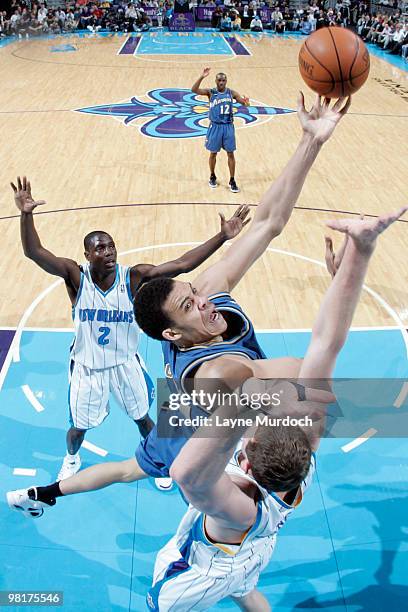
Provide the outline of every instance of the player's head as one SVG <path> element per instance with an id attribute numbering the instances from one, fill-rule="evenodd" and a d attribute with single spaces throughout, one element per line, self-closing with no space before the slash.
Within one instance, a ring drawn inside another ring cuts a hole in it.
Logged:
<path id="1" fill-rule="evenodd" d="M 219 72 L 221 73 L 217 73 L 215 81 L 216 82 L 216 86 L 218 91 L 223 92 L 226 88 L 227 81 L 227 77 L 225 73 Z"/>
<path id="2" fill-rule="evenodd" d="M 168 340 L 175 343 L 181 347 L 189 347 L 199 343 L 208 342 L 226 332 L 227 324 L 221 313 L 217 312 L 213 304 L 208 300 L 207 296 L 199 295 L 191 284 L 166 278 L 159 278 L 150 281 L 143 285 L 136 295 L 134 303 L 135 318 L 138 324 L 145 333 L 151 337 L 160 340 Z"/>
<path id="3" fill-rule="evenodd" d="M 310 443 L 304 431 L 298 426 L 275 426 L 260 425 L 251 439 L 245 441 L 243 447 L 243 454 L 244 458 L 241 466 L 254 477 L 257 482 L 269 492 L 286 492 L 297 488 L 306 477 L 310 467 L 312 453 Z"/>
<path id="4" fill-rule="evenodd" d="M 93 231 L 86 235 L 84 239 L 84 253 L 86 258 L 95 270 L 106 273 L 111 271 L 116 267 L 117 254 L 116 247 L 113 238 L 106 232 L 98 230 L 99 231 Z"/>

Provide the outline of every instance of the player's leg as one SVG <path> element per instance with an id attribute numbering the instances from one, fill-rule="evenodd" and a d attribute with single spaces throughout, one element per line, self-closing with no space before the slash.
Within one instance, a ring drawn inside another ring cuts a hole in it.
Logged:
<path id="1" fill-rule="evenodd" d="M 109 368 L 110 386 L 111 391 L 120 406 L 126 413 L 136 423 L 143 438 L 145 438 L 154 427 L 154 423 L 148 414 L 149 409 L 154 399 L 154 388 L 151 380 L 147 373 L 142 367 L 140 360 L 137 356 L 133 356 L 129 361 L 116 367 Z"/>
<path id="2" fill-rule="evenodd" d="M 223 125 L 223 147 L 227 152 L 229 172 L 230 174 L 229 187 L 232 192 L 235 193 L 239 192 L 239 189 L 236 183 L 235 178 L 235 170 L 236 164 L 234 152 L 236 149 L 235 129 L 233 123 Z"/>
<path id="3" fill-rule="evenodd" d="M 248 594 L 242 597 L 231 596 L 231 598 L 238 606 L 241 610 L 249 612 L 271 612 L 272 609 L 269 603 L 265 597 L 261 592 L 255 589 Z"/>
<path id="4" fill-rule="evenodd" d="M 215 152 L 210 152 L 209 159 L 209 164 L 210 174 L 209 185 L 212 189 L 217 187 L 217 180 L 215 172 L 217 153 Z"/>
<path id="5" fill-rule="evenodd" d="M 147 413 L 145 416 L 139 419 L 134 419 L 135 422 L 138 427 L 140 433 L 143 438 L 146 438 L 147 436 L 154 427 L 154 423 L 150 416 Z"/>
<path id="6" fill-rule="evenodd" d="M 233 193 L 237 193 L 240 191 L 236 183 L 235 178 L 235 167 L 236 165 L 234 152 L 233 151 L 231 152 L 227 152 L 228 160 L 228 164 L 230 175 L 229 185 L 230 189 Z"/>
<path id="7" fill-rule="evenodd" d="M 69 417 L 71 426 L 67 433 L 66 439 L 67 445 L 67 452 L 57 478 L 60 481 L 73 475 L 80 469 L 81 463 L 79 451 L 87 430 L 96 427 L 101 424 L 108 414 L 109 385 L 106 370 L 92 370 L 75 362 L 71 362 L 70 370 L 69 401 Z"/>
<path id="8" fill-rule="evenodd" d="M 45 508 L 55 505 L 57 498 L 64 496 L 101 489 L 116 483 L 129 483 L 149 477 L 140 467 L 135 457 L 123 461 L 104 463 L 92 466 L 62 481 L 53 483 L 47 486 L 35 486 L 25 489 L 8 492 L 7 499 L 9 506 L 14 509 L 22 512 L 27 516 L 37 517 L 42 515 Z"/>
<path id="9" fill-rule="evenodd" d="M 154 400 L 154 385 L 144 366 L 142 359 L 136 354 L 131 360 L 114 368 L 110 368 L 110 388 L 113 394 L 120 405 L 126 412 L 136 423 L 143 438 L 146 438 L 150 432 L 154 427 L 154 423 L 148 414 L 148 411 Z M 158 489 L 164 491 L 168 491 L 172 489 L 173 483 L 171 478 L 167 477 L 155 478 L 155 483 Z"/>
<path id="10" fill-rule="evenodd" d="M 212 189 L 217 187 L 217 181 L 215 173 L 216 160 L 217 154 L 220 151 L 222 143 L 222 133 L 219 126 L 215 124 L 210 124 L 207 133 L 205 144 L 206 149 L 210 152 L 209 159 L 209 164 L 210 174 L 209 185 Z"/>

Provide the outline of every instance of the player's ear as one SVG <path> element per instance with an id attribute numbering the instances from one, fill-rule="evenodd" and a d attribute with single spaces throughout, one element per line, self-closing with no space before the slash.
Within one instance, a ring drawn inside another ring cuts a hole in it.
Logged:
<path id="1" fill-rule="evenodd" d="M 84 255 L 87 260 L 89 261 L 89 251 L 84 251 Z"/>
<path id="2" fill-rule="evenodd" d="M 171 329 L 172 328 L 168 328 L 162 331 L 162 335 L 164 339 L 171 342 L 175 342 L 179 340 L 180 339 L 182 334 Z"/>

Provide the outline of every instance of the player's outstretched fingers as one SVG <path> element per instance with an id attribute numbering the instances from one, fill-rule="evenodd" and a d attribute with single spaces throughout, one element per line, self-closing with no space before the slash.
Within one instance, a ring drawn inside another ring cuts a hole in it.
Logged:
<path id="1" fill-rule="evenodd" d="M 332 109 L 332 110 L 337 112 L 342 116 L 347 113 L 348 110 L 351 104 L 352 98 L 350 95 L 348 98 L 342 97 L 337 100 L 334 105 Z"/>
<path id="2" fill-rule="evenodd" d="M 307 112 L 305 106 L 305 104 L 304 95 L 302 91 L 299 91 L 299 93 L 297 101 L 297 111 L 300 113 L 305 113 Z"/>

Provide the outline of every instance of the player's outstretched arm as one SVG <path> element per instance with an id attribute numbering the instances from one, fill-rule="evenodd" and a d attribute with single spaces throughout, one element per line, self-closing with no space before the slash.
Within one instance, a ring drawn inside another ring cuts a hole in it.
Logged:
<path id="1" fill-rule="evenodd" d="M 75 290 L 79 287 L 80 279 L 80 272 L 78 264 L 72 260 L 56 256 L 42 246 L 40 239 L 34 225 L 33 210 L 38 206 L 46 204 L 43 200 L 35 201 L 32 196 L 30 183 L 24 176 L 22 180 L 18 176 L 17 181 L 17 186 L 13 183 L 10 184 L 14 192 L 15 203 L 21 213 L 20 226 L 21 239 L 25 255 L 32 260 L 44 270 L 49 273 L 63 278 Z"/>
<path id="2" fill-rule="evenodd" d="M 210 89 L 206 88 L 201 88 L 200 86 L 203 80 L 208 76 L 210 72 L 210 69 L 211 68 L 207 67 L 203 70 L 202 74 L 193 85 L 191 89 L 194 94 L 210 97 L 211 94 Z"/>
<path id="3" fill-rule="evenodd" d="M 193 249 L 185 253 L 179 258 L 156 266 L 149 264 L 139 264 L 131 268 L 131 282 L 133 293 L 141 283 L 156 278 L 165 276 L 172 278 L 184 273 L 187 273 L 195 269 L 205 261 L 227 241 L 235 238 L 250 221 L 249 214 L 249 206 L 241 205 L 236 210 L 230 219 L 226 220 L 223 214 L 219 212 L 220 220 L 220 231 L 214 236 L 204 243 Z"/>
<path id="4" fill-rule="evenodd" d="M 298 102 L 298 114 L 303 132 L 300 142 L 294 154 L 279 177 L 274 182 L 262 198 L 256 210 L 254 220 L 249 229 L 228 251 L 220 261 L 205 272 L 194 283 L 197 289 L 211 293 L 216 291 L 232 289 L 252 265 L 263 253 L 274 238 L 280 234 L 287 223 L 300 193 L 307 175 L 324 143 L 330 138 L 340 120 L 346 113 L 350 105 L 350 99 L 341 98 L 331 107 L 328 101 L 320 99 L 319 95 L 310 111 L 305 110 L 303 94 L 300 94 Z"/>
<path id="5" fill-rule="evenodd" d="M 233 90 L 232 92 L 231 92 L 234 99 L 235 100 L 240 104 L 244 105 L 245 106 L 249 106 L 250 103 L 249 98 L 248 96 L 241 96 L 238 92 Z"/>
<path id="6" fill-rule="evenodd" d="M 381 217 L 367 220 L 361 219 L 347 219 L 332 221 L 327 224 L 331 229 L 344 233 L 348 238 L 343 257 L 336 273 L 323 299 L 313 328 L 311 341 L 301 367 L 299 375 L 301 381 L 306 379 L 310 385 L 313 379 L 331 379 L 337 357 L 346 340 L 358 302 L 370 259 L 375 249 L 377 237 L 405 213 L 408 207 L 404 207 L 394 213 L 390 213 Z"/>
<path id="7" fill-rule="evenodd" d="M 237 444 L 249 426 L 221 427 L 217 424 L 238 417 L 244 419 L 253 415 L 253 411 L 249 411 L 247 407 L 227 401 L 220 404 L 215 412 L 209 413 L 211 420 L 197 430 L 184 446 L 171 466 L 170 475 L 180 486 L 186 498 L 199 510 L 216 519 L 219 524 L 242 532 L 252 525 L 256 518 L 256 507 L 253 500 L 246 495 L 229 477 L 225 472 L 225 468 L 234 451 Z M 229 397 L 237 381 L 239 386 L 253 374 L 250 368 L 233 360 L 223 359 L 205 373 L 206 378 L 200 381 L 204 386 L 201 390 L 215 398 Z M 240 389 L 236 393 L 239 398 Z M 197 392 L 197 380 L 195 386 Z"/>

